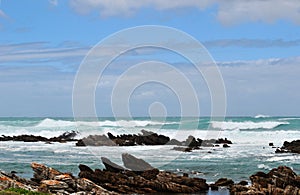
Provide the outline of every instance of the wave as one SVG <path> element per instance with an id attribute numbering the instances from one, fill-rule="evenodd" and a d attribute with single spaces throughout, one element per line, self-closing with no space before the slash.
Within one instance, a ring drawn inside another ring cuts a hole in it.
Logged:
<path id="1" fill-rule="evenodd" d="M 233 130 L 240 129 L 238 130 L 256 129 L 272 129 L 282 125 L 286 125 L 290 123 L 289 122 L 277 121 L 273 121 L 255 122 L 249 121 L 241 122 L 223 121 L 224 122 L 216 121 L 212 121 L 211 123 L 213 128 L 218 128 L 224 130 Z"/>
<path id="2" fill-rule="evenodd" d="M 257 115 L 253 117 L 257 119 L 260 118 L 269 118 L 271 116 L 267 115 L 257 114 L 259 115 Z"/>
<path id="3" fill-rule="evenodd" d="M 295 118 L 283 118 L 277 119 L 281 121 L 295 120 L 300 120 L 299 116 L 298 118 L 294 117 Z"/>
<path id="4" fill-rule="evenodd" d="M 138 120 L 124 120 L 112 121 L 108 120 L 102 121 L 90 121 L 92 122 L 84 121 L 73 121 L 57 120 L 46 118 L 36 125 L 36 127 L 55 127 L 82 126 L 101 127 L 140 127 L 153 126 L 169 124 L 174 124 L 174 122 L 160 122 L 156 121 Z"/>

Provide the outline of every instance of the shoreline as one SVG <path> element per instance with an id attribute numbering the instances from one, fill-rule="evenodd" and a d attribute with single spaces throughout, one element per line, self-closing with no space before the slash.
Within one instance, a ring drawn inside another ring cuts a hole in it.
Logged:
<path id="1" fill-rule="evenodd" d="M 103 170 L 97 169 L 93 170 L 85 165 L 79 165 L 80 172 L 77 177 L 67 172 L 60 172 L 60 171 L 39 163 L 30 163 L 34 172 L 33 176 L 30 180 L 18 177 L 15 173 L 5 173 L 0 170 L 0 191 L 4 191 L 12 187 L 38 192 L 54 194 L 88 194 L 92 193 L 99 194 L 113 194 L 111 195 L 125 194 L 171 195 L 169 194 L 188 195 L 196 194 L 203 195 L 226 195 L 233 194 L 237 195 L 254 194 L 274 194 L 279 193 L 288 195 L 295 193 L 300 193 L 300 175 L 298 175 L 290 168 L 285 166 L 281 166 L 274 168 L 268 173 L 260 172 L 255 173 L 249 176 L 250 184 L 244 181 L 237 183 L 233 182 L 231 179 L 221 178 L 217 181 L 211 184 L 206 183 L 206 180 L 201 179 L 191 178 L 187 175 L 180 176 L 176 174 L 164 171 L 158 171 L 146 162 L 129 154 L 123 154 L 122 158 L 125 162 L 126 166 L 137 166 L 146 168 L 142 171 L 132 171 L 122 167 L 112 162 L 108 159 L 103 158 L 102 161 L 105 166 Z"/>

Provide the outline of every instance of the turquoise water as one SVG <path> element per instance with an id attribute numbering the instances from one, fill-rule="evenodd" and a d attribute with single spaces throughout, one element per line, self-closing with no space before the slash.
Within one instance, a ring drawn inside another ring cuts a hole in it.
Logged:
<path id="1" fill-rule="evenodd" d="M 0 142 L 0 169 L 6 171 L 17 171 L 20 175 L 28 178 L 33 175 L 29 164 L 33 161 L 46 164 L 60 170 L 78 174 L 78 164 L 86 164 L 94 168 L 104 168 L 99 157 L 104 156 L 109 158 L 113 161 L 122 165 L 121 154 L 127 152 L 145 160 L 162 170 L 168 170 L 179 173 L 188 173 L 194 177 L 206 178 L 209 183 L 223 177 L 231 178 L 235 181 L 248 180 L 250 175 L 258 171 L 267 171 L 280 165 L 291 166 L 296 172 L 300 174 L 300 157 L 296 154 L 274 154 L 275 149 L 268 146 L 269 141 L 280 147 L 284 141 L 291 141 L 300 138 L 300 117 L 271 117 L 261 116 L 259 117 L 227 117 L 223 122 L 218 119 L 211 119 L 207 117 L 199 118 L 189 118 L 171 117 L 164 120 L 160 118 L 135 118 L 131 119 L 123 118 L 116 120 L 112 118 L 101 118 L 97 120 L 86 118 L 75 121 L 71 118 L 0 118 L 0 127 L 1 135 L 13 135 L 30 134 L 48 137 L 57 136 L 67 131 L 75 130 L 80 132 L 78 138 L 93 134 L 103 134 L 109 132 L 114 134 L 133 133 L 139 133 L 141 129 L 153 131 L 182 141 L 190 135 L 204 139 L 226 137 L 234 142 L 230 148 L 211 147 L 186 153 L 171 150 L 173 146 L 145 146 L 123 147 L 76 147 L 74 143 L 58 143 L 48 144 L 42 143 Z"/>

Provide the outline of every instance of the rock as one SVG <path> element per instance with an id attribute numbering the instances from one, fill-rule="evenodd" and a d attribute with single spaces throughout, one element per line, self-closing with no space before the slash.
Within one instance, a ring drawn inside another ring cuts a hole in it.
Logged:
<path id="1" fill-rule="evenodd" d="M 104 135 L 89 135 L 89 136 L 84 138 L 80 140 L 78 140 L 77 144 L 76 142 L 76 146 L 115 146 L 116 144 L 106 136 Z"/>
<path id="2" fill-rule="evenodd" d="M 189 147 L 173 147 L 173 150 L 184 152 L 191 152 L 193 148 Z"/>
<path id="3" fill-rule="evenodd" d="M 296 153 L 300 154 L 300 140 L 295 140 L 291 142 L 288 142 L 286 140 L 281 148 L 276 150 L 275 152 L 278 153 L 288 153 L 286 152 L 292 153 Z"/>
<path id="4" fill-rule="evenodd" d="M 0 191 L 3 190 L 10 188 L 20 188 L 28 190 L 32 190 L 34 189 L 30 186 L 15 180 L 10 177 L 9 177 L 5 174 L 1 172 L 0 173 Z"/>
<path id="5" fill-rule="evenodd" d="M 150 164 L 141 159 L 139 159 L 135 157 L 134 156 L 127 153 L 123 153 L 125 154 L 122 154 L 122 160 L 124 164 L 125 167 L 134 171 L 141 171 L 150 170 L 154 169 Z"/>
<path id="6" fill-rule="evenodd" d="M 231 147 L 227 144 L 223 144 L 223 148 L 228 148 Z"/>
<path id="7" fill-rule="evenodd" d="M 0 141 L 15 141 L 32 142 L 40 142 L 40 141 L 48 143 L 55 142 L 75 141 L 77 141 L 77 140 L 73 138 L 77 135 L 77 132 L 73 131 L 70 132 L 66 132 L 63 134 L 57 137 L 53 137 L 48 139 L 48 138 L 42 136 L 28 135 L 9 136 L 4 136 L 3 134 L 0 138 Z"/>
<path id="8" fill-rule="evenodd" d="M 214 142 L 217 144 L 232 144 L 232 142 L 226 138 L 225 139 L 221 138 L 220 138 Z"/>
<path id="9" fill-rule="evenodd" d="M 179 141 L 175 139 L 171 139 L 168 143 L 165 144 L 168 145 L 175 145 L 179 146 L 182 145 L 182 142 Z"/>
<path id="10" fill-rule="evenodd" d="M 89 167 L 85 165 L 81 164 L 80 163 L 79 168 L 81 172 L 93 173 L 94 171 Z"/>
<path id="11" fill-rule="evenodd" d="M 65 182 L 54 180 L 45 180 L 41 181 L 41 184 L 45 184 L 48 187 L 49 191 L 53 191 L 60 190 L 64 189 L 64 190 L 68 188 L 68 186 Z"/>
<path id="12" fill-rule="evenodd" d="M 240 181 L 238 184 L 238 185 L 247 186 L 248 184 L 248 182 L 243 180 L 244 181 Z"/>
<path id="13" fill-rule="evenodd" d="M 128 168 L 136 169 L 136 166 L 132 167 L 132 163 L 137 163 L 139 170 L 145 170 L 143 171 L 133 171 L 125 170 L 121 172 L 113 172 L 106 170 L 104 171 L 97 169 L 91 173 L 92 170 L 86 166 L 81 166 L 80 170 L 84 170 L 79 173 L 79 177 L 88 179 L 92 181 L 96 184 L 107 190 L 112 191 L 123 194 L 135 194 L 164 193 L 196 193 L 208 190 L 208 186 L 206 180 L 198 178 L 190 178 L 186 176 L 179 176 L 175 174 L 166 172 L 160 171 L 154 168 L 150 165 L 144 161 L 133 156 L 129 154 L 123 154 L 122 157 L 127 164 L 128 158 L 130 163 Z"/>
<path id="14" fill-rule="evenodd" d="M 56 142 L 71 141 L 76 141 L 78 140 L 74 139 L 77 135 L 80 132 L 74 131 L 69 131 L 71 132 L 66 132 L 61 135 L 57 137 L 53 137 L 48 140 L 48 141 L 52 142 Z"/>
<path id="15" fill-rule="evenodd" d="M 53 180 L 56 176 L 64 174 L 57 170 L 50 167 L 45 166 L 45 165 L 33 162 L 32 164 L 31 162 L 31 166 L 34 172 L 34 178 L 31 179 L 36 182 L 40 182 L 42 180 Z"/>
<path id="16" fill-rule="evenodd" d="M 269 142 L 269 146 L 274 146 L 274 143 L 271 142 L 270 144 Z"/>
<path id="17" fill-rule="evenodd" d="M 142 172 L 141 175 L 143 177 L 148 180 L 151 180 L 156 178 L 159 173 L 159 170 L 157 169 L 150 169 L 152 170 L 147 170 Z"/>
<path id="18" fill-rule="evenodd" d="M 210 185 L 211 188 L 215 190 L 219 189 L 217 188 L 223 186 L 229 187 L 234 184 L 233 180 L 225 178 L 222 178 L 218 179 L 215 183 Z"/>
<path id="19" fill-rule="evenodd" d="M 101 160 L 105 167 L 107 171 L 119 173 L 117 172 L 121 172 L 125 170 L 126 169 L 112 162 L 108 159 L 104 157 L 101 157 Z"/>
<path id="20" fill-rule="evenodd" d="M 259 172 L 251 176 L 250 177 L 250 178 L 252 185 L 248 187 L 244 186 L 245 187 L 241 187 L 241 185 L 233 185 L 230 190 L 232 194 L 249 194 L 250 192 L 253 194 L 268 194 L 272 195 L 281 194 L 286 195 L 295 194 L 299 194 L 300 182 L 299 177 L 291 168 L 284 166 L 280 166 L 277 168 L 272 169 L 269 173 Z"/>

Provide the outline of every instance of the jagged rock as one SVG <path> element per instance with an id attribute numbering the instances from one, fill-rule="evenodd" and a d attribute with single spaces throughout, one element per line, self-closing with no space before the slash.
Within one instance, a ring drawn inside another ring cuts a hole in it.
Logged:
<path id="1" fill-rule="evenodd" d="M 220 138 L 214 142 L 217 144 L 232 144 L 232 141 L 228 140 L 227 138 L 223 139 L 224 138 Z"/>
<path id="2" fill-rule="evenodd" d="M 94 182 L 107 190 L 117 192 L 123 194 L 141 194 L 162 192 L 163 193 L 195 193 L 208 190 L 208 185 L 206 184 L 206 180 L 197 178 L 192 178 L 181 176 L 174 174 L 166 172 L 162 172 L 154 168 L 150 165 L 144 161 L 133 156 L 128 154 L 123 154 L 123 158 L 127 160 L 129 159 L 130 165 L 131 166 L 127 168 L 132 168 L 136 169 L 136 166 L 132 167 L 131 163 L 143 164 L 141 169 L 146 171 L 131 171 L 125 170 L 121 172 L 113 172 L 106 170 L 104 171 L 97 169 L 91 173 L 92 170 L 81 165 L 80 169 L 84 170 L 79 173 L 79 178 L 86 178 Z"/>
<path id="3" fill-rule="evenodd" d="M 10 188 L 20 188 L 28 190 L 32 190 L 34 189 L 30 186 L 15 180 L 9 177 L 5 174 L 1 172 L 0 173 L 0 191 L 3 190 Z"/>
<path id="4" fill-rule="evenodd" d="M 150 170 L 154 169 L 150 164 L 141 159 L 139 159 L 135 157 L 134 156 L 127 153 L 123 153 L 125 154 L 122 154 L 122 160 L 124 164 L 125 167 L 134 171 L 141 171 Z"/>
<path id="5" fill-rule="evenodd" d="M 64 174 L 57 170 L 50 167 L 45 166 L 45 165 L 33 162 L 32 164 L 31 162 L 31 166 L 34 172 L 34 178 L 31 179 L 36 182 L 40 182 L 42 180 L 53 180 L 56 176 Z"/>
<path id="6" fill-rule="evenodd" d="M 277 168 L 272 169 L 269 173 L 258 172 L 250 177 L 250 178 L 252 185 L 249 187 L 243 186 L 245 187 L 241 187 L 241 185 L 234 185 L 230 188 L 231 193 L 239 195 L 246 194 L 267 194 L 274 195 L 281 194 L 286 195 L 299 194 L 300 182 L 299 177 L 291 168 L 284 166 L 280 166 Z"/>
<path id="7" fill-rule="evenodd" d="M 79 168 L 81 172 L 93 173 L 94 171 L 89 167 L 85 165 L 81 164 L 80 163 Z"/>
<path id="8" fill-rule="evenodd" d="M 276 150 L 275 152 L 278 153 L 296 153 L 300 154 L 300 140 L 295 140 L 291 142 L 288 142 L 286 140 L 281 148 Z"/>
<path id="9" fill-rule="evenodd" d="M 114 163 L 108 159 L 104 157 L 101 157 L 101 160 L 105 167 L 107 171 L 114 172 L 121 172 L 125 170 L 126 169 Z"/>
<path id="10" fill-rule="evenodd" d="M 61 135 L 57 137 L 53 137 L 48 140 L 48 141 L 52 142 L 56 142 L 71 141 L 78 141 L 75 139 L 73 139 L 77 136 L 78 132 L 76 131 L 69 131 L 71 132 L 66 132 Z"/>
<path id="11" fill-rule="evenodd" d="M 5 136 L 3 135 L 0 137 L 0 141 L 15 141 L 32 142 L 38 142 L 40 141 L 48 143 L 55 142 L 75 141 L 77 141 L 77 140 L 73 138 L 76 136 L 78 132 L 74 131 L 70 131 L 72 132 L 66 132 L 61 135 L 57 137 L 53 137 L 48 139 L 48 138 L 42 136 L 28 135 L 9 136 Z"/>

